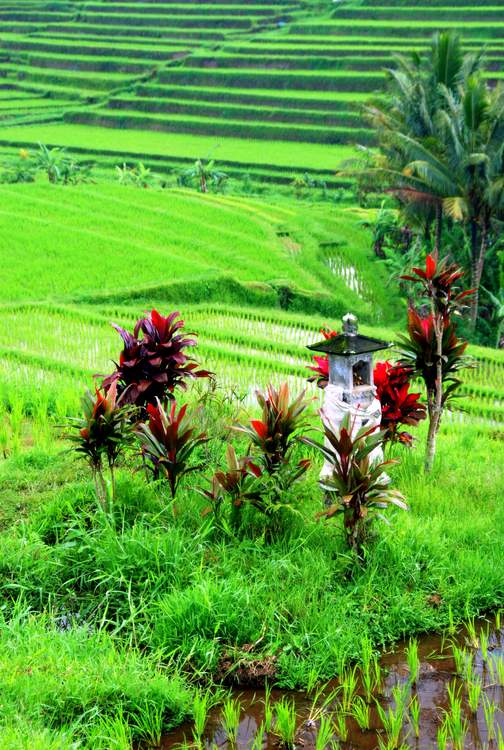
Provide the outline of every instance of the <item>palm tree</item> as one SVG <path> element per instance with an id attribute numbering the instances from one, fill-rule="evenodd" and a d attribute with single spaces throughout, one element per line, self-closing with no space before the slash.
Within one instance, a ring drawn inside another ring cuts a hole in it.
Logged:
<path id="1" fill-rule="evenodd" d="M 504 218 L 504 91 L 500 88 L 490 89 L 481 76 L 482 54 L 463 54 L 459 35 L 450 32 L 434 35 L 428 58 L 396 56 L 396 69 L 388 70 L 389 92 L 384 101 L 365 106 L 365 115 L 374 127 L 378 137 L 379 153 L 371 167 L 365 167 L 361 174 L 370 171 L 381 180 L 382 188 L 396 196 L 402 211 L 411 223 L 423 224 L 426 239 L 430 237 L 431 225 L 435 225 L 434 254 L 439 254 L 444 223 L 448 220 L 461 222 L 469 236 L 472 286 L 476 289 L 471 308 L 472 328 L 476 326 L 479 303 L 478 292 L 495 225 Z"/>

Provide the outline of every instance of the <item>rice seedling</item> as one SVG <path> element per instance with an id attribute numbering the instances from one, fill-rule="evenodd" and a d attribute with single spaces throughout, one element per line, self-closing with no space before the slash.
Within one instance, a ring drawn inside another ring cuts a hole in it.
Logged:
<path id="1" fill-rule="evenodd" d="M 417 739 L 420 733 L 420 702 L 417 694 L 411 700 L 409 706 L 409 712 L 414 734 Z"/>
<path id="2" fill-rule="evenodd" d="M 374 687 L 374 678 L 373 671 L 375 656 L 374 658 L 372 645 L 370 639 L 366 637 L 361 640 L 361 655 L 360 674 L 362 685 L 364 689 L 366 699 L 368 703 L 371 701 Z"/>
<path id="3" fill-rule="evenodd" d="M 227 698 L 224 702 L 222 708 L 222 723 L 226 732 L 227 738 L 231 746 L 235 746 L 237 741 L 241 710 L 241 705 L 238 699 Z"/>
<path id="4" fill-rule="evenodd" d="M 500 728 L 501 727 L 498 727 L 497 732 L 497 750 L 504 750 L 504 737 Z"/>
<path id="5" fill-rule="evenodd" d="M 295 741 L 296 729 L 296 714 L 294 701 L 284 696 L 280 700 L 275 703 L 275 712 L 274 733 L 278 736 L 281 746 L 287 750 L 293 750 Z"/>
<path id="6" fill-rule="evenodd" d="M 466 632 L 466 640 L 469 646 L 476 649 L 479 648 L 479 641 L 477 629 L 474 617 L 469 617 L 464 625 Z"/>
<path id="7" fill-rule="evenodd" d="M 346 719 L 346 714 L 343 712 L 337 712 L 333 718 L 334 727 L 338 738 L 343 742 L 347 741 L 349 732 Z"/>
<path id="8" fill-rule="evenodd" d="M 470 709 L 473 714 L 477 713 L 480 702 L 481 695 L 482 689 L 482 682 L 480 677 L 476 676 L 472 680 L 468 681 L 466 685 L 468 702 Z"/>
<path id="9" fill-rule="evenodd" d="M 120 707 L 116 715 L 100 717 L 90 732 L 90 747 L 96 748 L 96 750 L 131 750 L 133 739 L 131 729 L 124 714 L 122 707 Z"/>
<path id="10" fill-rule="evenodd" d="M 349 714 L 358 686 L 358 675 L 357 668 L 353 667 L 343 671 L 340 678 L 341 704 L 344 712 Z"/>
<path id="11" fill-rule="evenodd" d="M 449 734 L 449 730 L 447 722 L 445 717 L 442 723 L 437 731 L 437 750 L 447 750 L 448 744 Z"/>
<path id="12" fill-rule="evenodd" d="M 456 682 L 449 683 L 447 690 L 449 702 L 449 709 L 444 713 L 448 734 L 452 741 L 455 750 L 463 750 L 466 736 L 468 731 L 468 724 L 467 719 L 463 716 L 462 701 L 460 695 L 460 687 L 457 687 Z"/>
<path id="13" fill-rule="evenodd" d="M 386 741 L 389 748 L 398 748 L 400 744 L 402 730 L 406 708 L 407 686 L 396 685 L 392 690 L 392 697 L 394 702 L 394 706 L 389 705 L 386 709 L 382 706 L 380 702 L 376 700 L 376 705 L 378 716 L 386 735 Z"/>
<path id="14" fill-rule="evenodd" d="M 495 678 L 500 687 L 504 687 L 504 656 L 498 656 L 492 660 L 495 668 Z"/>
<path id="15" fill-rule="evenodd" d="M 198 748 L 202 746 L 202 741 L 207 721 L 209 711 L 213 704 L 213 700 L 210 690 L 196 692 L 193 699 L 192 714 L 193 712 L 193 739 L 195 744 Z"/>
<path id="16" fill-rule="evenodd" d="M 489 742 L 491 742 L 496 739 L 495 714 L 497 710 L 497 704 L 485 695 L 483 695 L 483 700 L 482 702 L 483 710 L 487 732 L 487 738 Z"/>
<path id="17" fill-rule="evenodd" d="M 361 696 L 356 696 L 352 704 L 350 713 L 356 721 L 361 730 L 366 731 L 370 729 L 370 710 L 369 706 Z"/>
<path id="18" fill-rule="evenodd" d="M 420 667 L 420 661 L 418 649 L 418 643 L 417 639 L 411 639 L 405 650 L 409 672 L 409 682 L 413 685 L 417 683 Z"/>
<path id="19" fill-rule="evenodd" d="M 332 750 L 337 748 L 337 743 L 333 736 L 337 733 L 337 731 L 332 721 L 327 716 L 322 716 L 319 725 L 315 742 L 315 746 L 314 750 Z"/>
<path id="20" fill-rule="evenodd" d="M 266 682 L 264 693 L 264 725 L 266 733 L 269 733 L 272 729 L 274 713 L 273 706 L 271 699 L 271 686 Z"/>
<path id="21" fill-rule="evenodd" d="M 488 624 L 486 628 L 482 627 L 479 634 L 480 646 L 481 653 L 483 661 L 487 663 L 488 659 L 489 633 L 489 626 Z"/>
<path id="22" fill-rule="evenodd" d="M 266 729 L 263 721 L 256 730 L 250 750 L 263 750 L 264 741 L 266 734 Z"/>
<path id="23" fill-rule="evenodd" d="M 495 617 L 495 627 L 497 631 L 500 631 L 501 629 L 501 616 L 502 610 L 499 609 L 496 614 Z"/>
<path id="24" fill-rule="evenodd" d="M 452 643 L 452 653 L 455 664 L 455 669 L 457 674 L 461 676 L 465 676 L 467 672 L 467 666 L 468 662 L 472 659 L 472 655 L 468 652 L 466 648 L 460 648 L 456 643 Z"/>

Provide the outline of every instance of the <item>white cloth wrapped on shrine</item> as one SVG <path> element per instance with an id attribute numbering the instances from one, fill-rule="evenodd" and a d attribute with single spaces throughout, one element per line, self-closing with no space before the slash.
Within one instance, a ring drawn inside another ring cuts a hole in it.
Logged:
<path id="1" fill-rule="evenodd" d="M 358 401 L 359 395 L 355 389 L 352 393 L 352 403 L 343 400 L 343 394 L 348 392 L 338 385 L 328 384 L 324 390 L 324 403 L 321 415 L 324 422 L 337 434 L 340 430 L 344 418 L 349 414 L 351 415 L 352 435 L 356 434 L 363 426 L 370 428 L 379 426 L 381 422 L 381 403 L 376 397 L 376 390 L 372 385 L 362 390 L 362 401 Z M 326 460 L 320 474 L 321 480 L 331 476 L 333 468 L 330 462 Z M 371 461 L 376 462 L 383 460 L 383 451 L 379 446 L 371 454 Z M 330 449 L 330 445 L 326 438 L 325 445 Z"/>

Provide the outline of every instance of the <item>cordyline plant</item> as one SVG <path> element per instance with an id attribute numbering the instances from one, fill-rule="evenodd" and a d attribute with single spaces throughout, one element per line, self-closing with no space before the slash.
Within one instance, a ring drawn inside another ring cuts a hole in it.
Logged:
<path id="1" fill-rule="evenodd" d="M 283 383 L 278 390 L 269 384 L 266 393 L 257 392 L 256 396 L 259 404 L 262 408 L 262 419 L 251 420 L 249 425 L 235 425 L 233 429 L 246 435 L 250 441 L 249 450 L 251 454 L 237 460 L 234 452 L 227 454 L 228 472 L 218 472 L 215 476 L 220 486 L 230 498 L 235 507 L 242 507 L 245 501 L 251 504 L 261 512 L 270 517 L 282 507 L 294 508 L 284 499 L 288 490 L 309 469 L 310 461 L 303 459 L 295 463 L 291 461 L 291 453 L 295 444 L 299 442 L 302 428 L 306 425 L 303 415 L 307 405 L 304 399 L 304 391 L 291 401 L 288 383 Z M 242 482 L 246 487 L 246 493 L 242 492 Z M 240 494 L 237 498 L 234 493 L 239 490 Z"/>
<path id="2" fill-rule="evenodd" d="M 318 387 L 324 388 L 328 385 L 329 379 L 329 361 L 327 355 L 318 356 L 314 355 L 312 358 L 316 364 L 307 367 L 316 374 L 307 379 L 310 382 L 316 382 Z M 337 331 L 326 328 L 321 328 L 320 332 L 326 340 L 332 339 L 340 334 Z"/>
<path id="3" fill-rule="evenodd" d="M 197 345 L 196 340 L 183 334 L 184 321 L 179 319 L 179 312 L 174 312 L 165 317 L 153 309 L 149 315 L 136 323 L 133 334 L 114 324 L 114 328 L 118 331 L 125 343 L 114 373 L 103 379 L 103 384 L 106 388 L 115 383 L 125 403 L 133 404 L 144 409 L 149 404 L 156 406 L 157 401 L 163 403 L 174 398 L 173 393 L 176 388 L 186 389 L 186 381 L 190 379 L 211 377 L 211 372 L 198 369 L 198 364 L 184 351 Z"/>
<path id="4" fill-rule="evenodd" d="M 115 466 L 120 455 L 132 441 L 133 437 L 135 408 L 130 405 L 125 404 L 118 398 L 116 385 L 112 384 L 105 392 L 97 388 L 94 395 L 88 390 L 82 398 L 83 416 L 79 418 L 70 418 L 69 423 L 78 433 L 69 435 L 70 440 L 75 443 L 75 451 L 86 459 L 92 471 L 95 482 L 97 498 L 105 510 L 108 496 L 107 485 L 104 475 L 104 465 L 108 467 L 111 477 L 111 500 L 115 499 Z"/>
<path id="5" fill-rule="evenodd" d="M 381 429 L 384 433 L 384 442 L 398 442 L 411 447 L 413 440 L 412 434 L 400 429 L 401 426 L 417 426 L 420 421 L 426 418 L 426 407 L 419 401 L 420 393 L 410 392 L 410 381 L 413 373 L 413 369 L 386 361 L 376 363 L 373 373 L 373 378 L 376 389 L 376 395 L 381 405 Z"/>
<path id="6" fill-rule="evenodd" d="M 175 401 L 171 402 L 169 410 L 165 410 L 159 399 L 156 406 L 148 403 L 147 410 L 149 419 L 148 423 L 141 423 L 136 432 L 141 444 L 142 454 L 155 479 L 163 478 L 167 480 L 173 501 L 182 477 L 202 467 L 192 463 L 192 457 L 196 448 L 209 441 L 205 433 L 196 433 L 193 416 L 187 413 L 187 405 L 183 405 L 177 413 L 177 406 Z"/>
<path id="7" fill-rule="evenodd" d="M 475 290 L 462 290 L 459 283 L 465 272 L 458 266 L 445 258 L 440 261 L 432 255 L 427 255 L 425 269 L 413 267 L 411 275 L 405 275 L 403 279 L 420 285 L 423 296 L 428 303 L 429 311 L 424 313 L 410 304 L 408 309 L 407 336 L 401 336 L 401 364 L 411 368 L 423 378 L 426 387 L 429 424 L 426 449 L 425 469 L 428 473 L 432 469 L 436 450 L 436 439 L 445 405 L 462 383 L 455 375 L 461 369 L 470 365 L 471 360 L 464 355 L 468 343 L 458 338 L 454 317 L 467 309 L 466 300 Z"/>
<path id="8" fill-rule="evenodd" d="M 261 499 L 260 483 L 258 481 L 263 475 L 263 471 L 249 456 L 237 457 L 234 447 L 228 443 L 226 450 L 226 469 L 222 471 L 216 471 L 210 481 L 210 489 L 198 488 L 199 492 L 210 502 L 210 506 L 204 509 L 202 516 L 212 512 L 219 523 L 224 521 L 222 512 L 225 499 L 229 500 L 231 507 L 231 525 L 236 528 L 239 522 L 240 511 L 245 503 L 251 503 L 257 507 L 259 506 Z"/>
<path id="9" fill-rule="evenodd" d="M 258 402 L 262 409 L 262 419 L 251 420 L 250 425 L 236 425 L 233 429 L 243 433 L 249 437 L 252 446 L 257 449 L 265 469 L 269 474 L 273 474 L 284 464 L 288 461 L 288 455 L 292 447 L 299 439 L 300 431 L 307 425 L 302 415 L 308 406 L 304 399 L 306 391 L 302 391 L 291 403 L 288 383 L 283 383 L 277 391 L 273 386 L 269 385 L 265 394 L 257 390 L 256 397 Z"/>
<path id="10" fill-rule="evenodd" d="M 306 437 L 301 438 L 302 442 L 320 451 L 333 468 L 331 475 L 321 481 L 322 488 L 332 500 L 331 505 L 318 516 L 332 518 L 341 514 L 343 518 L 345 533 L 349 545 L 361 558 L 369 524 L 375 516 L 387 521 L 380 511 L 392 505 L 407 511 L 408 507 L 401 492 L 390 487 L 390 481 L 386 473 L 386 467 L 399 462 L 392 460 L 373 462 L 372 453 L 383 444 L 386 434 L 375 427 L 355 430 L 355 422 L 348 413 L 342 423 L 339 431 L 335 433 L 321 411 L 324 428 L 325 444 Z"/>

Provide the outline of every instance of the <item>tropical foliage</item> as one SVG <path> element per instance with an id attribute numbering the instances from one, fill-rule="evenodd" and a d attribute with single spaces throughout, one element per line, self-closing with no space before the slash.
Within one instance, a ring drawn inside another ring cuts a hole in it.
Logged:
<path id="1" fill-rule="evenodd" d="M 429 254 L 426 259 L 425 269 L 416 267 L 404 279 L 420 286 L 422 297 L 427 303 L 428 309 L 414 307 L 411 303 L 408 310 L 407 336 L 401 336 L 402 352 L 402 364 L 423 378 L 426 387 L 429 419 L 425 465 L 426 471 L 431 471 L 436 449 L 436 437 L 440 426 L 442 414 L 448 400 L 462 383 L 455 373 L 469 365 L 470 361 L 464 354 L 468 343 L 458 338 L 455 320 L 455 316 L 461 314 L 466 308 L 466 302 L 474 290 L 463 290 L 459 283 L 464 274 L 461 268 L 445 259 L 439 261 Z"/>
<path id="2" fill-rule="evenodd" d="M 183 405 L 177 413 L 177 403 L 173 400 L 170 404 L 169 410 L 165 410 L 162 404 L 158 401 L 156 405 L 147 404 L 148 423 L 140 423 L 137 432 L 140 442 L 142 454 L 155 479 L 163 478 L 167 480 L 172 498 L 174 500 L 181 478 L 188 474 L 202 467 L 190 462 L 196 449 L 209 440 L 204 432 L 197 433 L 194 424 L 194 418 L 187 411 L 187 405 Z"/>
<path id="3" fill-rule="evenodd" d="M 395 197 L 406 225 L 417 227 L 417 232 L 434 254 L 450 248 L 467 267 L 475 291 L 471 304 L 471 323 L 474 331 L 478 322 L 479 294 L 487 261 L 496 249 L 504 215 L 504 88 L 489 86 L 484 77 L 482 53 L 463 53 L 461 38 L 451 31 L 434 35 L 429 53 L 425 58 L 416 53 L 409 58 L 399 55 L 395 57 L 396 67 L 388 70 L 388 96 L 383 100 L 370 102 L 365 108 L 365 115 L 375 131 L 379 145 L 378 153 L 368 152 L 367 163 L 356 168 L 355 173 L 362 179 L 369 180 L 371 174 L 379 187 Z M 462 241 L 452 242 L 449 229 L 458 225 L 463 229 Z M 469 260 L 465 257 L 464 244 L 469 247 Z"/>
<path id="4" fill-rule="evenodd" d="M 103 380 L 104 387 L 108 387 L 115 382 L 124 401 L 144 408 L 149 404 L 155 406 L 159 400 L 162 404 L 168 399 L 174 398 L 173 393 L 176 388 L 185 389 L 187 379 L 204 378 L 211 376 L 208 371 L 198 369 L 198 364 L 184 352 L 187 348 L 196 346 L 196 339 L 183 334 L 184 321 L 179 318 L 179 312 L 173 312 L 166 317 L 159 314 L 156 310 L 152 310 L 148 317 L 139 319 L 132 334 L 114 323 L 114 326 L 121 336 L 124 346 L 114 372 Z"/>
<path id="5" fill-rule="evenodd" d="M 319 515 L 329 519 L 342 514 L 346 537 L 349 545 L 357 554 L 362 555 L 364 543 L 366 539 L 368 526 L 375 516 L 384 518 L 380 512 L 391 505 L 404 509 L 408 508 L 401 493 L 390 487 L 390 480 L 386 473 L 386 467 L 397 462 L 392 460 L 384 461 L 375 460 L 372 454 L 383 445 L 385 433 L 374 427 L 357 429 L 353 418 L 348 414 L 343 421 L 339 432 L 334 432 L 323 414 L 325 443 L 321 443 L 310 438 L 302 437 L 302 442 L 319 450 L 333 468 L 331 475 L 320 483 L 329 498 L 329 507 Z"/>
<path id="6" fill-rule="evenodd" d="M 88 389 L 82 399 L 83 416 L 79 418 L 70 418 L 69 422 L 71 429 L 78 431 L 70 433 L 69 438 L 75 445 L 75 451 L 87 461 L 93 473 L 98 498 L 105 507 L 107 496 L 107 486 L 103 475 L 104 464 L 109 468 L 112 480 L 112 500 L 115 494 L 114 469 L 118 459 L 132 439 L 134 427 L 133 423 L 135 412 L 132 407 L 121 402 L 117 395 L 117 388 L 115 382 L 105 391 L 96 388 L 94 395 Z"/>

